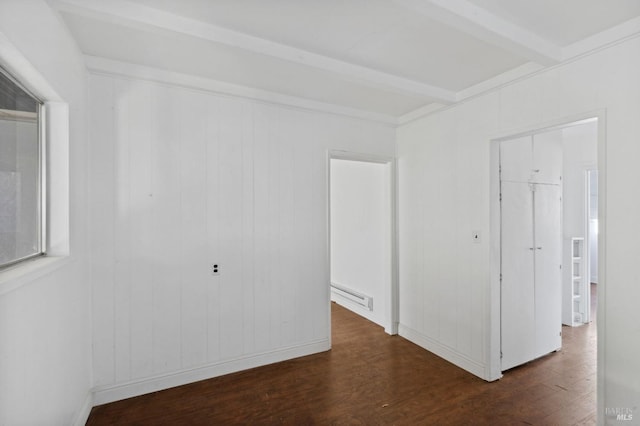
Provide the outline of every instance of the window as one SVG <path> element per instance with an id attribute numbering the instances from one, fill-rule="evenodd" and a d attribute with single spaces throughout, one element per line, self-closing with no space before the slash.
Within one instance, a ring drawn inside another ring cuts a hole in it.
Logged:
<path id="1" fill-rule="evenodd" d="M 43 200 L 43 164 L 40 125 L 41 103 L 17 82 L 12 76 L 0 69 L 0 268 L 44 253 Z"/>

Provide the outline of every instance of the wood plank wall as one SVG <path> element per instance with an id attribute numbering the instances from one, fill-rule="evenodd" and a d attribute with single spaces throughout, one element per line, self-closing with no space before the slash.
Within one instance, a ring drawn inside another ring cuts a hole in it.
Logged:
<path id="1" fill-rule="evenodd" d="M 389 127 L 365 121 L 283 107 L 157 83 L 97 74 L 90 76 L 90 210 L 92 255 L 94 383 L 98 388 L 130 383 L 329 339 L 327 232 L 327 150 L 337 149 L 393 156 L 395 131 Z M 210 265 L 219 264 L 220 274 L 213 277 Z"/>

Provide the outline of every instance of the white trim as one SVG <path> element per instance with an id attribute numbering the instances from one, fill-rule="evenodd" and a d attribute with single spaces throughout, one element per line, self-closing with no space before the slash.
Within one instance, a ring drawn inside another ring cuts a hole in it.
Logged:
<path id="1" fill-rule="evenodd" d="M 478 95 L 482 94 L 493 89 L 530 75 L 544 69 L 544 66 L 533 62 L 529 62 L 479 83 L 462 90 L 457 93 L 456 98 L 459 101 Z"/>
<path id="2" fill-rule="evenodd" d="M 399 270 L 399 189 L 398 166 L 397 156 L 390 162 L 391 172 L 391 218 L 392 224 L 391 247 L 392 255 L 391 272 L 391 289 L 389 311 L 390 322 L 389 327 L 384 329 L 389 335 L 397 335 L 399 332 L 400 312 L 399 303 L 400 305 L 399 288 L 400 279 Z M 395 143 L 396 150 L 393 154 L 397 154 L 397 143 Z"/>
<path id="3" fill-rule="evenodd" d="M 45 230 L 46 251 L 48 255 L 61 256 L 70 255 L 70 184 L 69 125 L 69 105 L 63 102 L 51 101 L 45 101 L 43 108 L 46 125 L 45 131 L 46 175 L 44 181 L 46 185 L 45 189 L 47 197 L 46 203 L 43 207 L 47 214 Z"/>
<path id="4" fill-rule="evenodd" d="M 563 56 L 565 60 L 591 53 L 608 47 L 634 37 L 640 34 L 640 17 L 635 18 L 574 43 L 563 48 Z"/>
<path id="5" fill-rule="evenodd" d="M 495 380 L 486 375 L 485 365 L 480 362 L 471 359 L 452 348 L 442 344 L 415 330 L 400 323 L 399 328 L 399 335 L 425 349 L 465 370 L 487 381 Z"/>
<path id="6" fill-rule="evenodd" d="M 393 127 L 397 126 L 398 121 L 394 116 L 321 102 L 248 87 L 201 77 L 180 73 L 93 56 L 85 56 L 85 62 L 90 72 L 94 74 L 101 74 L 142 80 L 185 88 L 205 91 L 218 94 L 245 98 L 304 110 L 308 110 L 351 117 L 385 124 Z"/>
<path id="7" fill-rule="evenodd" d="M 415 120 L 433 113 L 445 107 L 445 105 L 440 103 L 431 103 L 424 106 L 409 112 L 403 115 L 398 118 L 398 124 L 403 125 Z"/>
<path id="8" fill-rule="evenodd" d="M 606 289 L 607 225 L 607 141 L 607 110 L 602 110 L 598 116 L 598 190 L 598 274 L 599 282 L 597 288 L 597 365 L 597 424 L 605 424 L 605 403 L 606 363 L 606 352 L 605 348 L 606 336 L 605 330 L 606 316 Z"/>
<path id="9" fill-rule="evenodd" d="M 5 70 L 14 76 L 19 77 L 20 83 L 31 93 L 42 101 L 61 101 L 60 96 L 51 87 L 46 80 L 7 38 L 4 34 L 0 32 L 0 62 Z"/>
<path id="10" fill-rule="evenodd" d="M 74 261 L 68 256 L 39 256 L 19 263 L 4 269 L 0 271 L 0 297 L 1 297 L 23 286 L 33 282 L 42 277 L 49 274 L 62 267 Z"/>
<path id="11" fill-rule="evenodd" d="M 321 352 L 328 351 L 330 347 L 329 339 L 321 340 L 302 345 L 290 347 L 263 353 L 210 364 L 192 369 L 187 369 L 173 373 L 158 375 L 114 385 L 104 386 L 99 386 L 93 389 L 93 402 L 94 406 L 100 405 L 132 397 L 141 395 L 216 377 L 288 360 Z"/>
<path id="12" fill-rule="evenodd" d="M 410 96 L 426 96 L 442 102 L 452 102 L 456 99 L 453 92 L 442 88 L 384 72 L 371 68 L 353 64 L 315 53 L 217 26 L 204 22 L 124 0 L 111 0 L 107 2 L 99 0 L 57 0 L 55 3 L 58 9 L 83 16 L 110 21 L 123 21 L 142 28 L 156 28 L 190 36 L 299 64 L 305 65 L 336 74 L 350 81 L 356 81 L 370 87 Z"/>
<path id="13" fill-rule="evenodd" d="M 390 156 L 384 156 L 375 154 L 363 153 L 359 153 L 341 150 L 329 150 L 329 159 L 334 159 L 354 161 L 368 162 L 373 163 L 386 164 L 390 163 L 394 158 Z"/>
<path id="14" fill-rule="evenodd" d="M 90 391 L 85 398 L 84 402 L 75 419 L 72 424 L 75 426 L 83 426 L 86 424 L 91 412 L 93 405 L 93 395 Z"/>
<path id="15" fill-rule="evenodd" d="M 500 279 L 501 269 L 501 236 L 500 193 L 500 158 L 500 140 L 491 140 L 490 145 L 490 197 L 489 201 L 490 215 L 489 248 L 489 258 L 490 280 L 485 292 L 485 297 L 483 309 L 486 332 L 485 336 L 486 342 L 484 346 L 485 351 L 484 355 L 489 377 L 495 379 L 502 377 L 501 360 L 501 313 L 500 309 L 501 293 Z"/>
<path id="16" fill-rule="evenodd" d="M 398 206 L 397 161 L 394 157 L 363 153 L 358 153 L 340 150 L 329 150 L 327 156 L 327 218 L 328 276 L 331 277 L 331 257 L 330 253 L 331 241 L 330 235 L 331 231 L 331 197 L 330 193 L 331 181 L 330 165 L 332 159 L 356 161 L 384 164 L 388 164 L 390 168 L 390 207 L 391 211 L 390 218 L 391 222 L 390 285 L 386 310 L 387 314 L 383 326 L 387 334 L 394 335 L 398 334 L 399 316 L 399 288 L 398 227 L 397 212 Z M 331 298 L 330 281 L 328 284 L 328 297 L 330 302 Z"/>
<path id="17" fill-rule="evenodd" d="M 538 134 L 572 127 L 590 123 L 598 122 L 599 116 L 603 110 L 596 110 L 589 113 L 573 115 L 563 119 L 556 119 L 544 122 L 534 126 L 516 127 L 511 130 L 500 132 L 499 135 L 494 135 L 490 140 L 500 142 Z"/>

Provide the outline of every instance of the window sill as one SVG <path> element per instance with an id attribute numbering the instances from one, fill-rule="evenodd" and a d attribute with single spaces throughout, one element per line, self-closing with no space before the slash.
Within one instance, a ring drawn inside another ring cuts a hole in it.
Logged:
<path id="1" fill-rule="evenodd" d="M 70 256 L 42 256 L 22 262 L 16 265 L 0 271 L 0 297 L 34 281 L 70 263 L 71 259 Z"/>

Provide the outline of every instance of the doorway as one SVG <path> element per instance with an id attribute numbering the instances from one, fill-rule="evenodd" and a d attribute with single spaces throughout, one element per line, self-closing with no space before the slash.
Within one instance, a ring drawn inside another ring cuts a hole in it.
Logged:
<path id="1" fill-rule="evenodd" d="M 329 233 L 330 265 L 330 300 L 383 327 L 388 334 L 397 334 L 397 290 L 395 251 L 395 166 L 393 158 L 382 158 L 342 152 L 331 152 L 329 159 Z"/>
<path id="2" fill-rule="evenodd" d="M 491 213 L 500 232 L 491 236 L 497 240 L 498 259 L 496 263 L 499 277 L 499 307 L 497 354 L 499 359 L 495 364 L 501 372 L 561 348 L 561 325 L 578 326 L 591 322 L 591 265 L 597 265 L 597 248 L 593 247 L 593 217 L 597 227 L 597 198 L 592 198 L 593 187 L 597 188 L 597 177 L 599 137 L 598 118 L 591 118 L 548 127 L 494 141 L 492 159 L 498 165 L 496 199 L 497 214 Z M 558 188 L 560 202 L 550 209 L 549 197 L 543 197 L 552 188 Z M 539 197 L 545 200 L 545 213 L 539 213 Z M 551 237 L 548 231 L 554 229 L 553 221 L 559 225 Z M 557 174 L 562 176 L 554 182 L 552 176 Z M 542 244 L 538 238 L 546 238 Z"/>

